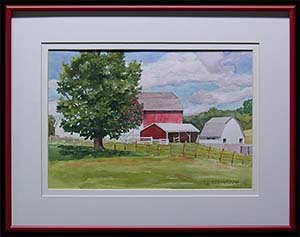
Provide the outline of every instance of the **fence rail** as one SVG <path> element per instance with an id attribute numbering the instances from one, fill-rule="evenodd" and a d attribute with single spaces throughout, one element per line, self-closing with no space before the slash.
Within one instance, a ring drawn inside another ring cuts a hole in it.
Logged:
<path id="1" fill-rule="evenodd" d="M 154 155 L 157 155 L 169 157 L 179 157 L 198 158 L 215 160 L 217 162 L 230 165 L 252 165 L 252 156 L 247 154 L 241 154 L 237 152 L 228 151 L 228 150 L 211 147 L 204 146 L 200 144 L 194 143 L 171 143 L 167 144 L 153 143 L 145 143 L 143 144 L 136 141 L 135 143 L 126 143 L 117 141 L 115 142 L 106 142 L 104 146 L 108 149 L 118 150 L 122 150 L 146 153 Z"/>
<path id="2" fill-rule="evenodd" d="M 209 147 L 213 147 L 215 148 L 222 149 L 233 152 L 240 153 L 246 155 L 252 155 L 252 145 L 248 144 L 226 144 L 228 143 L 222 144 L 217 144 L 211 143 L 213 144 L 207 143 L 200 143 L 203 145 Z"/>

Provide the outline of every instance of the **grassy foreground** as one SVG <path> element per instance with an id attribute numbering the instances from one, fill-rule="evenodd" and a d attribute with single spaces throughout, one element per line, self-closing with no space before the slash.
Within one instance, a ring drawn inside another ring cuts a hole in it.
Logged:
<path id="1" fill-rule="evenodd" d="M 235 165 L 230 165 L 213 158 L 207 159 L 204 153 L 199 152 L 196 156 L 189 154 L 187 149 L 184 153 L 180 152 L 176 153 L 176 147 L 171 151 L 174 153 L 171 157 L 166 150 L 156 150 L 154 145 L 152 151 L 149 147 L 142 150 L 130 150 L 128 146 L 125 151 L 119 147 L 120 150 L 109 150 L 102 152 L 96 152 L 91 147 L 75 145 L 71 146 L 55 144 L 49 144 L 49 155 L 48 172 L 49 188 L 62 189 L 130 189 L 198 189 L 221 188 L 251 188 L 251 162 L 238 163 Z M 177 149 L 181 151 L 181 145 L 179 144 Z M 242 158 L 237 156 L 236 159 Z"/>

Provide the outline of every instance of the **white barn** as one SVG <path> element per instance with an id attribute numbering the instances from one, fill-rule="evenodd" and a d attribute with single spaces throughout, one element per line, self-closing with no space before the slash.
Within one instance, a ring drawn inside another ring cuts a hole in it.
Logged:
<path id="1" fill-rule="evenodd" d="M 214 117 L 205 123 L 205 124 L 198 138 L 198 142 L 204 144 L 244 144 L 245 140 L 245 136 L 241 127 L 239 123 L 235 118 L 231 117 Z"/>

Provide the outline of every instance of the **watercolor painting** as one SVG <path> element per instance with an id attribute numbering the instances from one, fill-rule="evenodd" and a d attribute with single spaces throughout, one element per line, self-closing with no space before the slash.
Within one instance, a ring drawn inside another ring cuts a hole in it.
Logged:
<path id="1" fill-rule="evenodd" d="M 252 187 L 252 116 L 253 58 L 252 51 L 241 50 L 231 51 L 217 50 L 211 51 L 205 50 L 182 51 L 168 50 L 159 51 L 117 50 L 92 50 L 86 51 L 48 50 L 48 188 L 53 189 L 248 189 Z"/>

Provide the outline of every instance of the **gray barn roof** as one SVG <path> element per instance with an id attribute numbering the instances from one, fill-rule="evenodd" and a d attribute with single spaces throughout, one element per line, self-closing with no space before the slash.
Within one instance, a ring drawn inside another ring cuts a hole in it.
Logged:
<path id="1" fill-rule="evenodd" d="M 153 123 L 162 129 L 163 130 L 169 133 L 176 132 L 200 132 L 196 127 L 191 124 L 169 123 Z M 153 124 L 150 125 L 145 128 L 145 129 L 153 125 Z"/>
<path id="2" fill-rule="evenodd" d="M 220 138 L 223 132 L 225 125 L 232 119 L 234 119 L 231 117 L 216 117 L 212 118 L 208 121 L 205 124 L 200 134 L 200 138 Z"/>
<path id="3" fill-rule="evenodd" d="M 183 107 L 179 99 L 174 93 L 170 92 L 143 92 L 139 95 L 138 102 L 144 106 L 144 111 L 183 111 Z"/>

